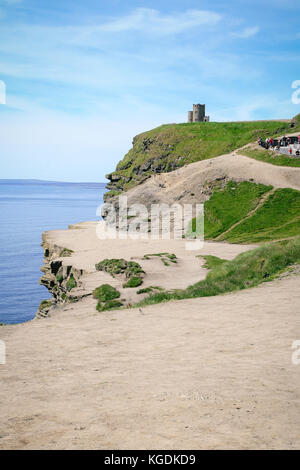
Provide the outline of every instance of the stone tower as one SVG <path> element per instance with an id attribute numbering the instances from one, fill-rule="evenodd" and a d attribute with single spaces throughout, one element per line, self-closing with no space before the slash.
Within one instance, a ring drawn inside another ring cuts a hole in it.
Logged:
<path id="1" fill-rule="evenodd" d="M 201 105 L 202 104 L 193 104 L 193 122 L 202 122 L 204 121 L 205 113 L 205 104 Z"/>
<path id="2" fill-rule="evenodd" d="M 208 122 L 209 120 L 209 116 L 205 116 L 205 104 L 193 104 L 193 111 L 189 111 L 188 114 L 188 121 L 189 123 L 194 122 Z"/>

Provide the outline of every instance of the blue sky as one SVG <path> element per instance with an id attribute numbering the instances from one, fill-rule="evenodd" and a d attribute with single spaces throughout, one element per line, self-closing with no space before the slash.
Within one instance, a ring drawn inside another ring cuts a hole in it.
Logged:
<path id="1" fill-rule="evenodd" d="M 291 117 L 300 112 L 300 106 L 292 103 L 292 82 L 300 79 L 299 61 L 300 31 L 300 0 L 236 0 L 218 1 L 174 0 L 170 1 L 66 0 L 0 0 L 0 79 L 6 84 L 6 104 L 0 104 L 1 178 L 33 178 L 64 181 L 105 181 L 104 175 L 113 169 L 130 147 L 134 135 L 164 123 L 186 121 L 187 112 L 195 102 L 205 102 L 212 120 L 242 120 Z"/>

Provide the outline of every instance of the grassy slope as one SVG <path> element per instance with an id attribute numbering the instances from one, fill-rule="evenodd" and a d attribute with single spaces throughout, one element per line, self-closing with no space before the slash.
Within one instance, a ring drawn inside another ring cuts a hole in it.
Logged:
<path id="1" fill-rule="evenodd" d="M 205 204 L 205 238 L 215 238 L 234 224 L 246 216 L 250 211 L 256 207 L 260 199 L 264 194 L 272 189 L 272 187 L 253 183 L 246 181 L 238 184 L 234 182 L 230 181 L 224 190 L 216 190 L 211 197 Z"/>
<path id="2" fill-rule="evenodd" d="M 198 161 L 211 158 L 228 153 L 255 140 L 259 137 L 273 136 L 290 132 L 290 124 L 286 122 L 274 121 L 253 122 L 209 123 L 172 124 L 164 125 L 134 137 L 133 147 L 118 164 L 116 171 L 111 174 L 119 180 L 109 184 L 108 188 L 113 191 L 106 194 L 106 198 L 120 191 L 128 189 L 138 184 L 151 174 L 171 171 L 179 167 Z"/>
<path id="3" fill-rule="evenodd" d="M 247 182 L 237 183 L 230 181 L 224 189 L 216 189 L 210 199 L 205 202 L 205 208 L 204 212 L 205 216 L 205 239 L 214 239 L 219 236 L 219 240 L 226 240 L 233 243 L 252 243 L 269 241 L 296 236 L 300 233 L 300 192 L 289 188 L 278 189 L 268 196 L 265 200 L 261 199 L 273 187 Z M 187 232 L 187 236 L 191 235 L 191 231 L 195 226 L 195 220 L 194 218 Z M 235 227 L 232 226 L 239 222 Z"/>
<path id="4" fill-rule="evenodd" d="M 234 228 L 224 237 L 227 241 L 237 243 L 250 242 L 259 242 L 269 240 L 273 240 L 295 236 L 300 233 L 300 192 L 289 188 L 276 190 L 252 216 Z"/>
<path id="5" fill-rule="evenodd" d="M 159 303 L 165 301 L 218 295 L 243 289 L 256 286 L 263 282 L 271 280 L 279 273 L 285 270 L 290 266 L 296 263 L 300 263 L 300 235 L 293 240 L 286 242 L 278 242 L 274 244 L 267 244 L 254 250 L 243 253 L 239 255 L 233 260 L 220 264 L 210 271 L 205 280 L 199 282 L 185 289 L 160 292 L 151 295 L 136 305 L 140 306 Z"/>

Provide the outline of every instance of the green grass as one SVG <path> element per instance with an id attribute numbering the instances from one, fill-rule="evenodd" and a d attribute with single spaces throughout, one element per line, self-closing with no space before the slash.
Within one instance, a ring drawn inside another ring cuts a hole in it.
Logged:
<path id="1" fill-rule="evenodd" d="M 104 302 L 111 300 L 113 300 L 120 297 L 120 292 L 110 285 L 108 284 L 103 284 L 95 289 L 93 292 L 93 297 L 98 300 Z"/>
<path id="2" fill-rule="evenodd" d="M 62 274 L 57 274 L 56 277 L 56 281 L 60 283 L 64 280 L 62 279 L 64 279 Z"/>
<path id="3" fill-rule="evenodd" d="M 257 243 L 294 237 L 300 233 L 300 191 L 288 188 L 278 189 L 269 195 L 265 200 L 260 199 L 273 187 L 255 184 L 247 181 L 239 183 L 230 181 L 224 189 L 216 189 L 209 200 L 205 202 L 204 209 L 205 231 L 204 229 L 205 239 L 212 239 L 225 240 L 232 243 Z M 195 230 L 196 219 L 194 217 L 189 225 L 186 237 L 192 237 Z M 233 227 L 235 223 L 239 224 Z"/>
<path id="4" fill-rule="evenodd" d="M 218 236 L 245 217 L 252 210 L 256 207 L 263 195 L 271 190 L 273 186 L 267 186 L 246 181 L 239 183 L 229 181 L 224 189 L 215 189 L 209 200 L 204 203 L 204 231 L 205 239 L 212 239 Z M 189 237 L 196 231 L 196 220 L 194 217 L 190 224 L 186 236 Z"/>
<path id="5" fill-rule="evenodd" d="M 68 291 L 72 290 L 72 289 L 77 287 L 77 283 L 72 273 L 71 274 L 67 282 L 66 281 L 66 286 Z"/>
<path id="6" fill-rule="evenodd" d="M 124 259 L 105 259 L 95 265 L 96 270 L 103 271 L 107 272 L 114 277 L 119 274 L 124 274 L 127 278 L 144 273 L 141 267 L 138 263 L 131 261 L 127 261 Z"/>
<path id="7" fill-rule="evenodd" d="M 72 255 L 73 251 L 73 250 L 67 248 L 63 248 L 60 253 L 60 257 L 70 257 Z"/>
<path id="8" fill-rule="evenodd" d="M 254 250 L 250 250 L 239 255 L 233 260 L 222 263 L 217 266 L 208 273 L 205 280 L 200 281 L 186 289 L 166 291 L 152 294 L 134 306 L 142 306 L 159 303 L 167 301 L 210 296 L 214 296 L 257 286 L 261 283 L 274 279 L 274 277 L 294 264 L 300 263 L 300 235 L 294 239 L 286 242 L 268 243 Z"/>
<path id="9" fill-rule="evenodd" d="M 161 291 L 165 290 L 164 289 L 158 286 L 151 286 L 144 288 L 140 289 L 135 293 L 139 294 L 148 293 L 152 292 L 156 290 Z"/>
<path id="10" fill-rule="evenodd" d="M 52 306 L 53 303 L 52 300 L 48 299 L 50 300 L 43 300 L 40 302 L 39 309 L 41 311 Z"/>
<path id="11" fill-rule="evenodd" d="M 152 258 L 150 257 L 159 257 L 164 265 L 167 266 L 169 266 L 169 262 L 176 263 L 177 263 L 177 259 L 176 255 L 172 253 L 172 254 L 165 252 L 161 253 L 149 254 L 145 254 L 143 258 L 148 260 Z"/>
<path id="12" fill-rule="evenodd" d="M 135 276 L 134 276 L 130 278 L 129 279 L 125 284 L 124 282 L 123 287 L 125 288 L 133 288 L 137 287 L 143 283 L 143 282 L 142 278 Z"/>
<path id="13" fill-rule="evenodd" d="M 292 167 L 300 167 L 300 158 L 295 157 L 291 157 L 275 153 L 268 150 L 262 149 L 255 149 L 251 150 L 246 148 L 241 151 L 241 154 L 257 160 L 272 164 L 272 165 Z"/>
<path id="14" fill-rule="evenodd" d="M 95 289 L 93 292 L 93 297 L 98 300 L 97 306 L 96 307 L 97 311 L 101 311 L 110 310 L 116 308 L 118 308 L 123 305 L 122 302 L 114 300 L 120 297 L 120 292 L 109 284 L 103 284 Z"/>
<path id="15" fill-rule="evenodd" d="M 106 176 L 110 179 L 116 178 L 106 186 L 111 192 L 104 194 L 106 199 L 139 184 L 148 177 L 154 173 L 168 172 L 188 164 L 198 161 L 212 158 L 232 151 L 256 140 L 260 135 L 263 139 L 269 136 L 274 137 L 300 129 L 300 121 L 296 118 L 296 127 L 291 130 L 289 123 L 276 121 L 251 122 L 201 123 L 167 124 L 143 133 L 135 137 L 133 141 L 133 146 L 117 166 L 116 171 Z"/>
<path id="16" fill-rule="evenodd" d="M 210 270 L 215 268 L 224 263 L 228 261 L 215 256 L 209 255 L 198 255 L 198 257 L 203 258 L 205 261 L 205 265 L 204 263 L 203 267 Z"/>
<path id="17" fill-rule="evenodd" d="M 123 285 L 123 287 L 136 287 L 142 284 L 143 282 L 142 276 L 144 272 L 139 264 L 135 262 L 131 261 L 127 261 L 124 259 L 105 259 L 95 265 L 96 269 L 100 271 L 104 271 L 109 273 L 114 277 L 121 274 L 125 276 L 127 280 Z"/>
<path id="18" fill-rule="evenodd" d="M 98 302 L 97 307 L 96 305 L 96 310 L 100 312 L 108 310 L 112 310 L 120 308 L 122 306 L 123 306 L 122 302 L 113 300 L 111 300 L 104 303 Z"/>
<path id="19" fill-rule="evenodd" d="M 228 241 L 234 243 L 261 242 L 296 236 L 300 233 L 300 192 L 289 188 L 277 189 L 252 216 L 234 228 L 223 237 Z"/>

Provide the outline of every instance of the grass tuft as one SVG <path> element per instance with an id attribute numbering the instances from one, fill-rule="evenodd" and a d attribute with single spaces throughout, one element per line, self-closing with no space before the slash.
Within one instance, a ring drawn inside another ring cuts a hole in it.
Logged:
<path id="1" fill-rule="evenodd" d="M 143 282 L 142 278 L 135 276 L 134 276 L 130 278 L 129 279 L 125 284 L 124 282 L 123 287 L 125 288 L 133 288 L 137 287 L 143 283 Z"/>
<path id="2" fill-rule="evenodd" d="M 101 311 L 113 309 L 118 308 L 123 305 L 122 302 L 114 300 L 120 297 L 120 292 L 112 286 L 108 284 L 103 284 L 95 289 L 93 292 L 93 297 L 98 300 L 98 302 L 96 307 L 97 311 Z"/>

